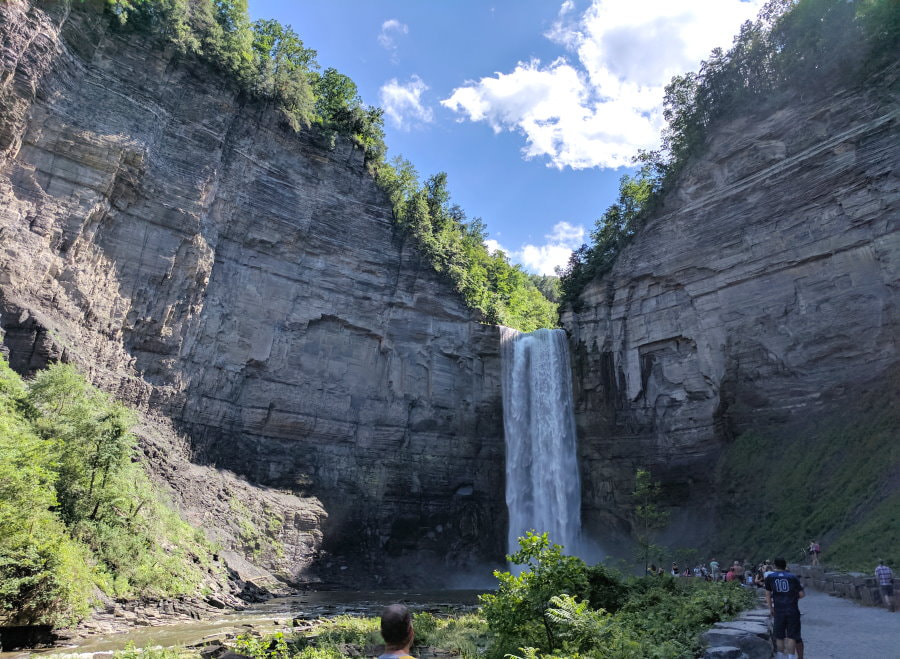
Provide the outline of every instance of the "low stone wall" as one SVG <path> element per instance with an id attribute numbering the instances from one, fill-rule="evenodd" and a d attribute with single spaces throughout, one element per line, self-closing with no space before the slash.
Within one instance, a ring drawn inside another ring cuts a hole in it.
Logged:
<path id="1" fill-rule="evenodd" d="M 762 606 L 743 612 L 736 620 L 717 623 L 700 637 L 706 648 L 701 659 L 770 659 L 774 654 L 768 609 Z"/>
<path id="2" fill-rule="evenodd" d="M 812 589 L 832 595 L 854 600 L 868 606 L 882 606 L 880 591 L 874 576 L 865 573 L 853 572 L 848 573 L 833 571 L 826 566 L 796 566 L 790 566 L 791 571 L 800 577 L 805 588 Z"/>

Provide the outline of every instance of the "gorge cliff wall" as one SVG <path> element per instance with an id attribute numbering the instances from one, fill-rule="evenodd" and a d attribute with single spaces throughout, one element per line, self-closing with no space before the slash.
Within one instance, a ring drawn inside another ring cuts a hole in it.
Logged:
<path id="1" fill-rule="evenodd" d="M 727 484 L 717 482 L 716 463 L 722 448 L 739 432 L 815 419 L 891 377 L 898 367 L 900 267 L 900 200 L 897 75 L 896 66 L 859 86 L 804 99 L 798 93 L 775 109 L 757 111 L 717 126 L 694 162 L 607 275 L 589 285 L 563 319 L 573 346 L 576 411 L 581 447 L 585 521 L 598 537 L 626 537 L 630 530 L 630 500 L 636 467 L 648 467 L 663 484 L 663 499 L 673 512 L 671 528 L 662 541 L 674 546 L 706 546 L 717 525 L 716 510 L 727 497 Z"/>
<path id="2" fill-rule="evenodd" d="M 3 72 L 0 85 L 0 325 L 11 365 L 24 374 L 59 358 L 79 364 L 97 384 L 164 423 L 143 435 L 151 463 L 197 520 L 211 523 L 197 485 L 197 465 L 230 470 L 250 485 L 220 496 L 251 499 L 254 486 L 273 502 L 266 505 L 290 525 L 289 509 L 297 508 L 297 534 L 279 536 L 296 562 L 283 568 L 298 580 L 316 552 L 319 574 L 356 579 L 368 569 L 396 583 L 416 577 L 403 564 L 464 566 L 501 559 L 506 543 L 498 328 L 480 324 L 453 289 L 395 232 L 389 202 L 366 170 L 362 152 L 342 138 L 333 143 L 317 132 L 292 133 L 274 107 L 245 98 L 218 70 L 137 34 L 112 32 L 96 12 L 66 9 L 64 4 L 15 1 L 0 4 Z M 169 459 L 169 425 L 185 437 L 190 460 L 179 469 L 196 477 L 179 480 L 178 467 L 158 467 Z M 228 517 L 228 505 L 212 517 Z"/>

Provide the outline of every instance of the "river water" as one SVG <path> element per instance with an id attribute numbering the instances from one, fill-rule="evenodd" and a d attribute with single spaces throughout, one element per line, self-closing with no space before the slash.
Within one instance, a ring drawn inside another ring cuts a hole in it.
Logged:
<path id="1" fill-rule="evenodd" d="M 221 616 L 208 620 L 149 627 L 136 627 L 130 631 L 75 640 L 71 645 L 36 651 L 0 653 L 0 659 L 10 659 L 43 653 L 66 654 L 87 656 L 124 649 L 130 642 L 139 648 L 189 646 L 218 639 L 222 640 L 252 629 L 263 634 L 279 631 L 291 633 L 292 621 L 298 618 L 312 620 L 342 615 L 377 616 L 384 605 L 402 601 L 414 611 L 428 611 L 434 613 L 471 610 L 477 606 L 477 596 L 484 590 L 423 591 L 399 590 L 394 591 L 334 591 L 308 592 L 289 597 L 277 598 L 255 605 L 243 611 L 223 612 Z"/>

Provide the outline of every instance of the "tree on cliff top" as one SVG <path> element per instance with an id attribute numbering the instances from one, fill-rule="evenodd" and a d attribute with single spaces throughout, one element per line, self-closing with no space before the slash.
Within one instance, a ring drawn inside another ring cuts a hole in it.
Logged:
<path id="1" fill-rule="evenodd" d="M 446 173 L 440 172 L 420 185 L 417 172 L 409 162 L 398 158 L 391 165 L 376 168 L 376 180 L 387 191 L 393 207 L 395 220 L 403 235 L 411 238 L 428 259 L 436 271 L 447 276 L 470 308 L 479 311 L 486 322 L 506 325 L 526 332 L 558 325 L 557 306 L 545 297 L 521 268 L 510 264 L 502 252 L 489 253 L 484 241 L 487 236 L 483 222 L 479 217 L 469 220 L 459 205 L 451 204 Z"/>

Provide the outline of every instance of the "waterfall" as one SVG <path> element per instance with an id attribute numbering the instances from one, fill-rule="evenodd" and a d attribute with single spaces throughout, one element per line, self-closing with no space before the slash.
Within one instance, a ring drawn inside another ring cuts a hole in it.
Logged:
<path id="1" fill-rule="evenodd" d="M 526 334 L 501 326 L 501 343 L 503 410 L 506 448 L 506 497 L 509 514 L 509 552 L 518 550 L 517 538 L 529 530 L 548 532 L 551 541 L 564 546 L 568 554 L 577 553 L 580 543 L 580 481 L 578 469 L 576 434 L 572 399 L 570 362 L 565 331 L 542 329 Z"/>

